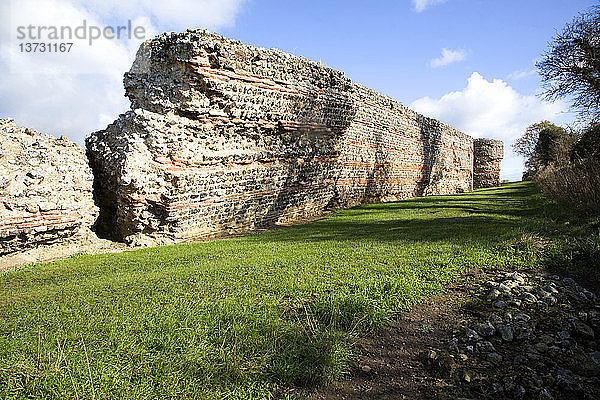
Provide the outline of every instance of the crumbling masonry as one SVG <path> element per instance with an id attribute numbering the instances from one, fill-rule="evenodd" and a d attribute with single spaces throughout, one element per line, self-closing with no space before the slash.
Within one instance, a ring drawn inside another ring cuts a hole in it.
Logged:
<path id="1" fill-rule="evenodd" d="M 503 142 L 492 139 L 474 139 L 474 157 L 475 161 L 473 169 L 473 185 L 474 189 L 494 187 L 500 185 L 500 164 L 503 158 Z"/>
<path id="2" fill-rule="evenodd" d="M 93 178 L 83 149 L 65 138 L 59 138 L 43 135 L 31 129 L 17 126 L 11 119 L 0 119 L 0 255 L 36 247 L 41 244 L 49 244 L 77 234 L 83 234 L 82 230 L 89 230 L 98 215 L 98 210 L 94 203 L 92 195 L 92 184 Z"/>
<path id="3" fill-rule="evenodd" d="M 185 33 L 166 33 L 144 43 L 124 81 L 133 108 L 103 131 L 94 133 L 87 141 L 87 151 L 95 177 L 95 196 L 101 211 L 97 229 L 117 240 L 135 240 L 146 237 L 158 237 L 176 240 L 242 232 L 276 224 L 288 224 L 314 218 L 333 208 L 426 195 L 462 192 L 472 190 L 474 161 L 472 138 L 440 122 L 420 115 L 391 99 L 353 82 L 341 73 L 309 60 L 279 51 L 253 47 L 202 31 L 189 31 Z"/>
<path id="4" fill-rule="evenodd" d="M 315 62 L 276 50 L 256 48 L 203 31 L 163 34 L 144 43 L 124 80 L 126 92 L 132 103 L 131 109 L 104 130 L 94 133 L 86 140 L 88 161 L 81 148 L 65 139 L 55 139 L 1 120 L 0 134 L 0 255 L 58 241 L 91 227 L 104 236 L 134 244 L 167 242 L 245 232 L 259 228 L 313 219 L 334 208 L 427 195 L 462 192 L 499 183 L 499 163 L 502 157 L 501 142 L 488 140 L 474 141 L 471 137 L 433 119 L 423 117 L 399 103 L 347 79 L 343 74 Z"/>

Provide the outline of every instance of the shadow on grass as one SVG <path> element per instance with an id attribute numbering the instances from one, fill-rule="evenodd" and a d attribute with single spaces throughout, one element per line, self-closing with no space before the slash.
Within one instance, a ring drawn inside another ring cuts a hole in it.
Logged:
<path id="1" fill-rule="evenodd" d="M 543 202 L 536 198 L 536 190 L 530 185 L 519 185 L 515 188 L 489 189 L 463 195 L 436 196 L 414 199 L 398 202 L 363 205 L 340 211 L 315 222 L 276 230 L 253 236 L 250 240 L 269 242 L 368 241 L 387 243 L 400 241 L 417 242 L 433 242 L 446 241 L 456 243 L 478 241 L 496 241 L 502 236 L 527 227 L 529 221 L 543 221 L 544 217 L 541 210 L 544 206 Z"/>
<path id="2" fill-rule="evenodd" d="M 318 224 L 312 225 L 310 229 L 296 231 L 295 234 L 273 236 L 260 238 L 264 241 L 275 242 L 279 241 L 283 242 L 354 241 L 359 240 L 364 241 L 387 242 L 405 241 L 414 242 L 433 242 L 444 241 L 455 242 L 480 241 L 484 238 L 497 238 L 503 234 L 519 227 L 519 223 L 492 216 L 476 216 L 441 218 L 433 218 L 425 221 L 421 219 L 380 221 L 372 222 L 333 222 L 329 221 L 323 225 Z"/>
<path id="3" fill-rule="evenodd" d="M 340 333 L 326 332 L 313 333 L 309 331 L 309 327 L 298 327 L 282 335 L 280 345 L 267 367 L 267 374 L 274 380 L 285 385 L 293 385 L 299 387 L 314 387 L 327 382 L 338 376 L 344 371 L 349 360 L 349 353 L 344 343 L 344 335 Z"/>
<path id="4" fill-rule="evenodd" d="M 600 287 L 600 235 L 596 233 L 584 237 L 574 238 L 562 248 L 558 248 L 548 252 L 545 258 L 545 265 L 549 270 L 564 274 L 572 274 L 578 278 L 583 279 L 594 286 L 596 290 Z"/>

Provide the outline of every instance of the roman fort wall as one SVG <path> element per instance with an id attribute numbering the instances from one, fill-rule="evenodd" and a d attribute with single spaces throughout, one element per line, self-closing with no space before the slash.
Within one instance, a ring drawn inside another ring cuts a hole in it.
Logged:
<path id="1" fill-rule="evenodd" d="M 0 120 L 0 256 L 62 241 L 92 229 L 101 237 L 136 245 L 157 244 L 242 233 L 315 219 L 334 209 L 429 195 L 457 193 L 498 185 L 503 142 L 473 138 L 437 120 L 420 115 L 396 101 L 348 79 L 343 73 L 315 62 L 274 49 L 257 48 L 204 31 L 188 31 L 184 33 L 164 33 L 142 44 L 132 67 L 123 80 L 132 108 L 103 130 L 94 133 L 86 139 L 86 151 L 64 138 L 57 139 L 14 124 L 13 120 Z"/>
<path id="2" fill-rule="evenodd" d="M 202 31 L 163 34 L 143 44 L 131 69 L 124 78 L 126 93 L 132 104 L 131 109 L 103 131 L 95 132 L 87 141 L 87 151 L 95 177 L 94 189 L 97 203 L 100 207 L 99 230 L 117 240 L 134 241 L 144 237 L 160 237 L 178 240 L 243 232 L 280 224 L 289 224 L 315 218 L 337 207 L 348 207 L 367 202 L 389 201 L 425 195 L 472 191 L 473 173 L 473 138 L 449 126 L 418 114 L 400 103 L 351 81 L 342 73 L 315 62 L 277 50 L 257 48 Z"/>

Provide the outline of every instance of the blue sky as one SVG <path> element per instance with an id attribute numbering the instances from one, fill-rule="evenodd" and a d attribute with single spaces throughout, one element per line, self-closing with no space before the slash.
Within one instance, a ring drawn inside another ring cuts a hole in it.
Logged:
<path id="1" fill-rule="evenodd" d="M 533 66 L 554 35 L 579 12 L 598 2 L 581 0 L 557 1 L 432 0 L 358 1 L 192 0 L 4 0 L 0 4 L 0 69 L 0 116 L 15 118 L 17 122 L 54 135 L 64 134 L 80 144 L 90 132 L 103 128 L 129 107 L 129 101 L 123 97 L 122 76 L 132 63 L 139 41 L 99 41 L 92 46 L 78 46 L 71 55 L 27 55 L 16 51 L 15 26 L 23 24 L 78 25 L 82 19 L 98 25 L 119 25 L 131 20 L 147 29 L 148 37 L 163 31 L 181 31 L 187 28 L 207 28 L 245 43 L 269 48 L 273 47 L 312 59 L 344 72 L 352 79 L 389 96 L 425 114 L 439 119 L 477 137 L 492 137 L 504 140 L 506 153 L 501 176 L 513 180 L 520 179 L 523 161 L 511 152 L 510 145 L 529 124 L 545 119 L 561 124 L 572 123 L 576 116 L 568 111 L 566 102 L 550 104 L 535 96 L 541 84 Z"/>
<path id="2" fill-rule="evenodd" d="M 535 60 L 545 49 L 551 37 L 578 13 L 596 2 L 577 0 L 543 1 L 448 0 L 417 13 L 412 1 L 305 1 L 249 0 L 241 9 L 234 27 L 217 29 L 219 33 L 256 45 L 279 48 L 315 60 L 321 60 L 330 67 L 344 71 L 352 79 L 407 103 L 425 96 L 439 97 L 448 92 L 462 88 L 472 72 L 477 71 L 487 78 L 507 78 L 512 72 L 532 70 Z M 467 52 L 466 60 L 443 68 L 429 68 L 428 61 L 439 56 L 442 48 L 463 49 Z M 538 87 L 537 75 L 509 83 L 516 89 L 525 93 L 534 91 Z"/>

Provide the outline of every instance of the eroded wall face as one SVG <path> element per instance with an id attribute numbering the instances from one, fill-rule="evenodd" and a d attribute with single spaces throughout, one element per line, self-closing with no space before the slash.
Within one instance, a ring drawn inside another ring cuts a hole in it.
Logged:
<path id="1" fill-rule="evenodd" d="M 275 224 L 286 224 L 314 218 L 335 207 L 349 206 L 369 201 L 385 201 L 428 194 L 451 193 L 472 190 L 473 144 L 470 137 L 436 121 L 419 115 L 397 102 L 352 82 L 341 73 L 305 59 L 274 50 L 259 49 L 204 32 L 189 32 L 180 34 L 164 34 L 143 44 L 132 68 L 125 78 L 126 91 L 133 108 L 104 130 L 93 134 L 87 141 L 88 156 L 95 175 L 95 195 L 101 211 L 98 227 L 114 238 L 134 241 L 146 236 L 179 239 L 242 232 Z"/>
<path id="2" fill-rule="evenodd" d="M 473 185 L 475 189 L 500 186 L 500 165 L 503 158 L 503 142 L 492 139 L 474 139 L 474 155 L 473 178 Z"/>
<path id="3" fill-rule="evenodd" d="M 426 195 L 463 192 L 472 190 L 472 138 L 436 120 L 424 117 L 393 100 L 355 83 L 353 89 L 353 98 L 358 110 L 353 121 L 341 139 L 340 171 L 337 176 L 338 202 L 342 205 L 347 206 L 373 201 L 388 201 Z"/>
<path id="4" fill-rule="evenodd" d="M 95 220 L 98 212 L 92 197 L 92 176 L 83 149 L 65 138 L 57 139 L 17 125 L 10 119 L 0 119 L 0 255 L 20 251 L 72 237 L 83 228 L 90 229 Z"/>

